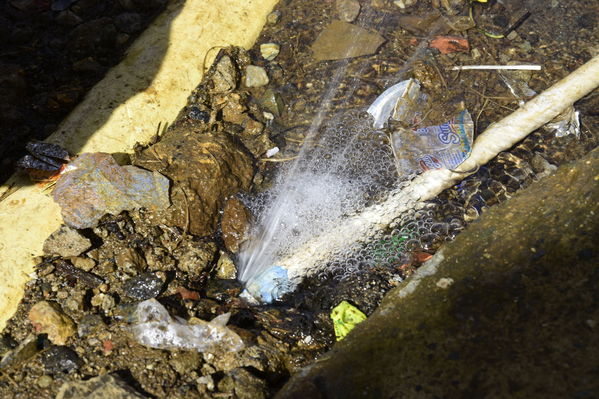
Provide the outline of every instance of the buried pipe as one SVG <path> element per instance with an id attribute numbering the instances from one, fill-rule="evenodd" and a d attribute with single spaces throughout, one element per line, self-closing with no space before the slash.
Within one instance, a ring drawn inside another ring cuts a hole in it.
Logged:
<path id="1" fill-rule="evenodd" d="M 473 173 L 501 152 L 506 150 L 525 138 L 529 134 L 547 123 L 563 112 L 575 102 L 599 86 L 599 55 L 595 57 L 508 116 L 492 124 L 476 138 L 470 156 L 454 171 L 444 169 L 427 171 L 413 179 L 404 187 L 393 191 L 384 202 L 365 209 L 362 213 L 346 219 L 331 232 L 313 238 L 294 253 L 277 261 L 274 265 L 247 281 L 243 297 L 265 303 L 269 303 L 294 290 L 303 278 L 323 264 L 339 250 L 359 242 L 366 242 L 407 211 L 422 206 L 424 201 L 430 200 L 445 190 Z"/>

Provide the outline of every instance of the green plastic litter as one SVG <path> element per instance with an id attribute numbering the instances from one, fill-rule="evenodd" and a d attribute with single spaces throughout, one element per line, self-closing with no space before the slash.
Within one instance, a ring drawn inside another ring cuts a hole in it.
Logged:
<path id="1" fill-rule="evenodd" d="M 343 301 L 331 311 L 331 318 L 333 322 L 337 342 L 338 341 L 342 340 L 357 324 L 365 320 L 367 317 L 364 313 L 357 308 L 346 301 Z"/>

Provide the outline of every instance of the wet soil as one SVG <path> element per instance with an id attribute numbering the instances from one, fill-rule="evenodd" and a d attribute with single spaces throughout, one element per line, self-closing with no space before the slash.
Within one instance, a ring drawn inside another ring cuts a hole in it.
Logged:
<path id="1" fill-rule="evenodd" d="M 249 306 L 237 297 L 241 289 L 227 263 L 236 256 L 225 243 L 218 208 L 223 208 L 230 193 L 225 187 L 209 200 L 210 210 L 200 226 L 212 226 L 208 231 L 190 230 L 190 201 L 201 189 L 190 190 L 192 178 L 176 167 L 178 154 L 194 154 L 185 140 L 199 135 L 225 137 L 230 151 L 240 151 L 252 164 L 254 176 L 229 184 L 251 196 L 265 189 L 281 162 L 296 156 L 312 121 L 324 107 L 325 121 L 341 113 L 370 104 L 385 88 L 402 79 L 417 77 L 430 97 L 430 112 L 425 116 L 430 123 L 443 123 L 465 104 L 476 121 L 476 133 L 517 108 L 518 101 L 495 72 L 452 72 L 449 67 L 462 64 L 537 63 L 544 67 L 527 81 L 531 89 L 540 92 L 594 55 L 599 29 L 591 23 L 598 15 L 594 0 L 557 1 L 554 8 L 545 1 L 527 1 L 520 4 L 477 6 L 475 17 L 488 32 L 507 27 L 526 7 L 532 14 L 509 38 L 495 39 L 472 27 L 466 30 L 447 28 L 441 22 L 468 15 L 467 4 L 455 0 L 448 9 L 425 0 L 403 10 L 392 2 L 363 1 L 355 24 L 379 33 L 386 40 L 376 53 L 351 59 L 316 62 L 310 48 L 317 35 L 337 16 L 334 1 L 316 2 L 282 1 L 276 9 L 281 18 L 271 18 L 255 46 L 247 52 L 237 49 L 224 49 L 171 128 L 151 146 L 138 149 L 134 162 L 144 167 L 166 173 L 174 183 L 171 195 L 179 217 L 167 218 L 141 210 L 105 217 L 96 228 L 80 231 L 94 244 L 89 251 L 72 258 L 44 257 L 40 262 L 18 311 L 3 333 L 2 354 L 15 354 L 15 347 L 33 335 L 36 341 L 27 355 L 4 366 L 0 380 L 1 397 L 54 397 L 63 384 L 113 372 L 141 394 L 150 397 L 271 397 L 294 374 L 333 346 L 335 337 L 329 311 L 342 300 L 349 300 L 368 315 L 375 311 L 385 293 L 407 276 L 446 241 L 450 240 L 489 207 L 504 201 L 564 163 L 582 156 L 598 144 L 597 90 L 576 104 L 582 119 L 580 136 L 556 137 L 554 132 L 541 129 L 429 204 L 425 212 L 412 217 L 450 225 L 450 229 L 429 241 L 421 240 L 407 251 L 401 263 L 384 263 L 355 274 L 324 273 L 308 278 L 295 294 L 272 306 Z M 146 348 L 135 341 L 128 329 L 136 302 L 155 296 L 173 316 L 208 320 L 230 311 L 229 327 L 243 339 L 247 348 L 237 353 L 204 353 Z M 62 351 L 43 334 L 37 335 L 27 316 L 31 307 L 42 300 L 54 302 L 77 324 L 77 333 L 66 342 L 71 352 Z M 469 39 L 470 52 L 443 54 L 427 45 L 436 34 L 453 34 Z M 264 67 L 270 80 L 267 86 L 244 87 L 243 72 L 249 64 Z M 260 43 L 279 43 L 282 52 L 270 62 L 260 54 Z M 406 15 L 426 18 L 428 24 L 422 31 L 404 29 Z M 334 93 L 330 106 L 322 104 L 331 84 L 342 89 Z M 282 151 L 272 159 L 265 157 L 265 151 L 277 144 Z M 217 166 L 222 155 L 208 151 Z"/>

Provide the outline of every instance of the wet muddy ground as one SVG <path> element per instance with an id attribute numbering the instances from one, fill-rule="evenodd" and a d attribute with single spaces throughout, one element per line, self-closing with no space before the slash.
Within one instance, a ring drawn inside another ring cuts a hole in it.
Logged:
<path id="1" fill-rule="evenodd" d="M 237 297 L 241 290 L 233 262 L 244 230 L 250 217 L 235 194 L 253 195 L 267 188 L 279 165 L 296 156 L 311 123 L 321 110 L 331 83 L 342 89 L 334 94 L 324 120 L 369 104 L 389 85 L 412 76 L 419 79 L 430 98 L 428 121 L 441 124 L 465 105 L 476 122 L 476 133 L 518 108 L 518 100 L 496 72 L 450 71 L 454 65 L 522 63 L 543 65 L 542 70 L 517 79 L 539 93 L 597 53 L 599 13 L 594 0 L 497 2 L 474 6 L 474 18 L 486 33 L 472 26 L 467 3 L 460 1 L 404 1 L 405 9 L 391 1 L 361 1 L 359 14 L 351 23 L 377 33 L 385 40 L 369 54 L 341 60 L 325 60 L 337 50 L 328 46 L 321 55 L 312 43 L 333 19 L 351 19 L 352 1 L 311 2 L 295 0 L 280 2 L 252 50 L 223 49 L 207 77 L 194 92 L 176 122 L 149 147 L 137 149 L 132 163 L 167 176 L 172 181 L 171 208 L 164 212 L 137 210 L 103 218 L 96 228 L 82 230 L 69 242 L 81 250 L 65 254 L 61 239 L 40 262 L 16 315 L 2 334 L 0 390 L 2 397 L 55 397 L 61 387 L 110 373 L 139 394 L 155 398 L 202 397 L 270 398 L 299 368 L 312 362 L 335 343 L 330 310 L 345 299 L 370 315 L 385 294 L 488 207 L 503 201 L 567 161 L 578 158 L 598 145 L 597 90 L 575 105 L 581 116 L 580 135 L 556 136 L 555 132 L 542 128 L 455 187 L 445 191 L 423 212 L 412 218 L 449 226 L 431 240 L 421 240 L 402 254 L 402 262 L 387 262 L 354 274 L 324 273 L 308 278 L 296 293 L 273 306 L 250 306 Z M 156 297 L 174 317 L 209 320 L 230 311 L 228 327 L 242 338 L 246 348 L 236 353 L 217 347 L 212 353 L 148 348 L 136 342 L 130 331 L 137 302 Z M 444 54 L 428 45 L 439 34 L 467 38 L 469 49 Z M 30 308 L 45 301 L 61 316 L 48 321 L 31 316 Z M 506 38 L 492 38 L 489 34 L 505 31 L 528 9 L 532 15 Z M 270 62 L 263 57 L 260 44 L 278 43 L 281 52 Z M 260 66 L 269 78 L 266 84 L 259 69 L 248 83 L 247 65 Z M 270 159 L 264 153 L 277 145 L 282 151 Z M 114 383 L 103 381 L 99 389 L 116 390 Z M 385 251 L 398 251 L 392 244 L 382 246 Z M 197 180 L 202 173 L 211 178 Z"/>

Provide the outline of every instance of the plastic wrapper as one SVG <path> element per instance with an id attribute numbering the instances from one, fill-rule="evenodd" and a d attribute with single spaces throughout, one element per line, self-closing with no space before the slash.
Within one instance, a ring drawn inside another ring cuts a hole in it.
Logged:
<path id="1" fill-rule="evenodd" d="M 367 316 L 355 306 L 346 301 L 343 301 L 331 311 L 331 318 L 333 322 L 336 339 L 338 341 L 342 340 L 355 326 L 365 320 L 366 320 Z"/>
<path id="2" fill-rule="evenodd" d="M 415 130 L 407 129 L 401 129 L 395 132 L 391 136 L 392 147 L 399 175 L 401 176 L 433 169 L 446 169 L 453 170 L 465 160 L 470 154 L 474 128 L 474 124 L 468 111 L 464 110 L 455 118 L 441 125 L 421 128 Z"/>
<path id="3" fill-rule="evenodd" d="M 111 155 L 106 153 L 83 153 L 68 165 L 62 175 L 57 181 L 52 194 L 53 199 L 60 205 L 64 222 L 71 227 L 80 229 L 94 227 L 102 216 L 106 214 L 118 214 L 124 210 L 131 210 L 137 208 L 146 208 L 150 210 L 162 209 L 169 206 L 169 180 L 157 172 L 151 172 L 131 165 L 119 166 Z"/>
<path id="4" fill-rule="evenodd" d="M 288 272 L 286 268 L 279 266 L 271 266 L 263 271 L 247 282 L 245 290 L 240 295 L 251 303 L 261 302 L 259 303 L 271 303 L 282 298 L 283 295 L 293 291 L 295 285 L 288 279 Z"/>
<path id="5" fill-rule="evenodd" d="M 551 131 L 555 132 L 556 137 L 562 137 L 570 134 L 574 134 L 578 138 L 580 134 L 580 123 L 579 112 L 575 110 L 573 106 L 572 105 L 550 122 L 544 126 Z"/>
<path id="6" fill-rule="evenodd" d="M 381 94 L 371 105 L 367 111 L 374 119 L 373 126 L 378 129 L 383 128 L 387 121 L 391 118 L 395 120 L 404 122 L 410 125 L 414 124 L 416 119 L 420 114 L 419 110 L 426 100 L 426 96 L 420 92 L 420 83 L 414 79 L 408 79 L 390 87 Z"/>
<path id="7" fill-rule="evenodd" d="M 197 319 L 193 325 L 181 319 L 173 319 L 163 305 L 154 299 L 149 299 L 138 304 L 133 314 L 134 324 L 130 327 L 130 331 L 138 342 L 147 347 L 170 350 L 175 349 L 192 350 L 200 352 L 220 353 L 225 352 L 235 352 L 243 349 L 244 345 L 240 337 L 230 329 L 226 327 L 230 314 L 223 314 L 208 322 Z"/>

